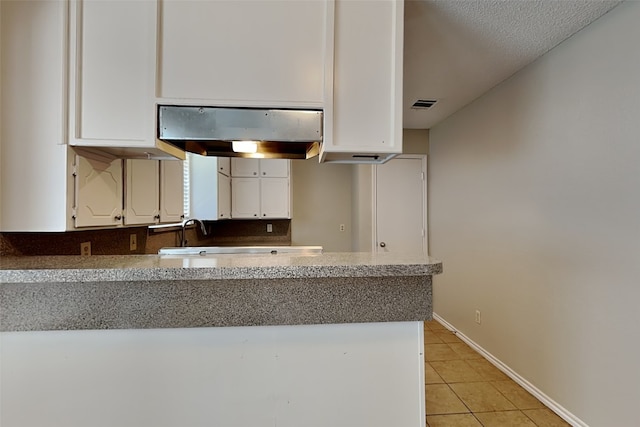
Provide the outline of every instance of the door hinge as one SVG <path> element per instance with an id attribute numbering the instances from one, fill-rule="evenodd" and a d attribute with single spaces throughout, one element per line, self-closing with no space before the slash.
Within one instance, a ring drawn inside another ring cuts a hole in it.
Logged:
<path id="1" fill-rule="evenodd" d="M 421 231 L 421 236 L 424 237 L 425 235 L 425 231 L 423 228 Z"/>
<path id="2" fill-rule="evenodd" d="M 425 181 L 423 180 L 425 180 L 425 176 L 424 172 L 421 172 L 421 180 Z"/>

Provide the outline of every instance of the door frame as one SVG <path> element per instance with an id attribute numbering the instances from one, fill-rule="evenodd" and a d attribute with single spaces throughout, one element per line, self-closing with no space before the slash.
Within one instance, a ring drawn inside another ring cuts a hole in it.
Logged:
<path id="1" fill-rule="evenodd" d="M 428 174 L 427 175 L 428 158 L 427 154 L 405 154 L 403 155 L 399 155 L 390 160 L 390 162 L 396 159 L 420 159 L 423 177 L 422 182 L 423 206 L 423 214 L 422 218 L 423 222 L 423 251 L 426 257 L 429 255 L 428 240 L 428 223 L 427 202 L 428 196 L 427 192 L 428 186 L 427 180 Z M 377 184 L 378 165 L 374 165 L 372 173 L 372 236 L 371 249 L 376 254 L 378 246 L 377 207 L 378 207 Z"/>

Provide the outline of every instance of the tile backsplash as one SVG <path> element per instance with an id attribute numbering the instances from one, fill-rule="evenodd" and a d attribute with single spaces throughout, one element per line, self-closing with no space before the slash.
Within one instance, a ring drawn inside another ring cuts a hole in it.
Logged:
<path id="1" fill-rule="evenodd" d="M 0 233 L 0 256 L 71 255 L 80 255 L 81 243 L 91 242 L 91 255 L 155 254 L 161 247 L 180 246 L 180 227 L 149 229 L 144 226 L 101 230 L 84 230 L 64 232 Z M 291 220 L 231 220 L 206 222 L 209 235 L 203 236 L 199 228 L 191 226 L 187 228 L 186 238 L 188 246 L 275 245 L 291 245 Z M 133 233 L 136 237 L 136 250 L 130 250 L 130 240 Z M 267 232 L 267 224 L 271 224 L 271 232 Z"/>

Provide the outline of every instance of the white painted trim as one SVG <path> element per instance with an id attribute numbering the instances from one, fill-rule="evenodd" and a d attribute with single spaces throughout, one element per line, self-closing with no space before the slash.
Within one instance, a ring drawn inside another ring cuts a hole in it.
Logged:
<path id="1" fill-rule="evenodd" d="M 514 381 L 525 389 L 545 405 L 568 423 L 574 427 L 589 427 L 587 424 L 563 407 L 508 366 L 458 330 L 436 313 L 433 313 L 433 319 L 455 334 L 459 338 L 479 353 L 497 368 L 508 376 Z"/>

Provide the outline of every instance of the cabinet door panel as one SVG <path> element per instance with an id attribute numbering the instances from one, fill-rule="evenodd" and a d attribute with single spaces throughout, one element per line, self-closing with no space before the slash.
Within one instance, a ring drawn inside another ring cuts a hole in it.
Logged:
<path id="1" fill-rule="evenodd" d="M 173 0 L 162 2 L 161 31 L 160 96 L 170 98 L 187 98 L 262 104 L 269 103 L 307 104 L 312 103 L 321 105 L 323 98 L 326 1 L 183 1 Z"/>
<path id="2" fill-rule="evenodd" d="M 233 178 L 231 183 L 232 199 L 232 218 L 251 218 L 258 219 L 260 216 L 260 179 L 248 178 Z"/>
<path id="3" fill-rule="evenodd" d="M 231 176 L 236 177 L 259 177 L 260 165 L 260 159 L 246 158 L 231 158 Z"/>
<path id="4" fill-rule="evenodd" d="M 184 182 L 183 161 L 174 160 L 164 160 L 160 162 L 160 222 L 176 222 L 181 221 L 184 217 Z"/>
<path id="5" fill-rule="evenodd" d="M 289 177 L 289 165 L 290 161 L 285 159 L 260 159 L 260 177 L 276 177 L 285 178 Z"/>
<path id="6" fill-rule="evenodd" d="M 159 186 L 158 182 L 160 169 L 158 160 L 148 160 L 132 159 L 126 161 L 126 183 L 125 224 L 129 225 L 134 224 L 149 224 L 159 222 Z"/>
<path id="7" fill-rule="evenodd" d="M 388 158 L 384 153 L 402 153 L 402 91 L 403 57 L 403 28 L 404 2 L 394 0 L 366 1 L 335 1 L 335 21 L 333 99 L 333 111 L 325 115 L 325 131 L 321 154 L 321 160 L 346 160 L 357 162 L 351 154 L 383 154 L 380 158 Z"/>
<path id="8" fill-rule="evenodd" d="M 227 176 L 227 177 L 231 176 L 231 159 L 227 157 L 219 157 L 218 159 L 217 157 L 218 171 L 222 174 Z"/>
<path id="9" fill-rule="evenodd" d="M 155 66 L 155 23 L 156 3 L 151 1 L 79 1 L 76 5 L 76 63 L 72 65 L 75 76 L 75 94 L 72 90 L 72 115 L 74 111 L 75 127 L 71 134 L 79 139 L 88 140 L 147 141 L 153 136 L 153 106 Z"/>
<path id="10" fill-rule="evenodd" d="M 231 178 L 220 173 L 218 175 L 218 219 L 231 219 Z"/>
<path id="11" fill-rule="evenodd" d="M 122 224 L 122 191 L 123 187 L 122 172 L 122 160 L 115 160 L 108 165 L 103 163 L 94 161 L 80 156 L 76 156 L 76 227 L 117 225 Z"/>
<path id="12" fill-rule="evenodd" d="M 261 218 L 290 218 L 289 207 L 289 179 L 283 178 L 264 178 L 260 180 L 261 204 Z"/>

